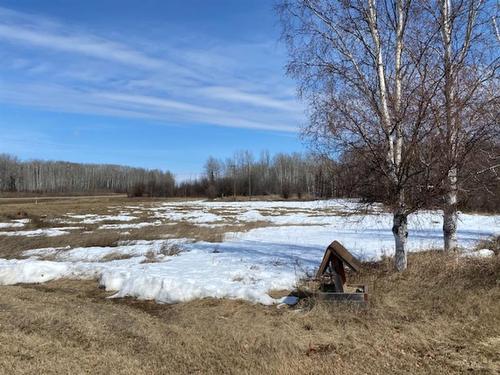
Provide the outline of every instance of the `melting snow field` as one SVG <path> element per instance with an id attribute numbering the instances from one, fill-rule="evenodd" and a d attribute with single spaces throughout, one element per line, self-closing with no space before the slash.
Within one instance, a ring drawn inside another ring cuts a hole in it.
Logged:
<path id="1" fill-rule="evenodd" d="M 247 231 L 227 233 L 221 243 L 196 242 L 187 238 L 146 241 L 130 241 L 114 247 L 54 248 L 31 249 L 23 253 L 24 259 L 0 260 L 0 284 L 37 283 L 61 278 L 98 279 L 101 286 L 115 293 L 116 297 L 129 296 L 166 303 L 182 302 L 206 297 L 243 299 L 264 304 L 283 302 L 269 297 L 269 291 L 293 289 L 298 280 L 318 266 L 326 246 L 334 240 L 338 240 L 361 259 L 368 260 L 393 253 L 393 237 L 391 231 L 391 216 L 378 205 L 368 210 L 353 200 L 332 200 L 305 202 L 223 202 L 189 201 L 160 203 L 148 207 L 140 205 L 121 207 L 119 215 L 81 215 L 67 214 L 67 223 L 100 225 L 99 229 L 133 229 L 184 222 L 204 227 L 242 226 L 246 223 L 261 222 L 261 227 Z M 442 240 L 441 228 L 443 219 L 438 211 L 425 211 L 411 216 L 409 221 L 410 233 L 408 245 L 410 250 L 426 249 L 441 246 Z M 500 216 L 461 214 L 458 234 L 460 246 L 471 249 L 479 239 L 500 233 Z M 0 235 L 28 236 L 33 235 L 63 235 L 66 228 L 42 229 L 37 231 L 11 230 L 23 226 L 24 222 L 0 223 L 0 228 L 9 228 Z M 176 246 L 182 250 L 179 254 L 170 255 L 164 250 Z M 138 217 L 148 216 L 152 221 L 138 222 Z M 99 224 L 111 220 L 125 223 Z"/>

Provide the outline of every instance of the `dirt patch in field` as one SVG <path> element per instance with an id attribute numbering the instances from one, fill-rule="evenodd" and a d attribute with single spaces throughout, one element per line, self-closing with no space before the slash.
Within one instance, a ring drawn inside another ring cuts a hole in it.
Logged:
<path id="1" fill-rule="evenodd" d="M 151 240 L 171 238 L 189 238 L 197 241 L 216 242 L 222 242 L 225 234 L 229 232 L 240 232 L 269 225 L 265 222 L 258 222 L 246 223 L 242 226 L 230 225 L 211 227 L 198 226 L 194 224 L 186 222 L 179 222 L 172 225 L 164 225 L 150 226 L 136 229 L 118 230 L 96 230 L 86 233 L 85 230 L 73 231 L 66 235 L 50 237 L 45 236 L 29 237 L 18 236 L 14 237 L 3 237 L 0 243 L 0 258 L 12 259 L 17 258 L 21 258 L 24 251 L 33 249 L 53 247 L 113 247 L 118 246 L 122 241 L 143 240 Z"/>

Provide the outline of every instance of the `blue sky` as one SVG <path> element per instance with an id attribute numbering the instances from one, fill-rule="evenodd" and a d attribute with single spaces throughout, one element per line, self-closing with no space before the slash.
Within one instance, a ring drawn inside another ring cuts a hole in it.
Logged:
<path id="1" fill-rule="evenodd" d="M 279 27 L 272 0 L 167 0 L 43 0 L 0 0 L 0 152 L 12 153 L 23 159 L 35 158 L 122 164 L 172 170 L 182 179 L 199 173 L 208 155 L 227 157 L 240 150 L 287 152 L 304 150 L 297 133 L 299 128 L 305 121 L 304 107 L 296 98 L 294 83 L 284 75 L 286 52 L 279 40 Z"/>

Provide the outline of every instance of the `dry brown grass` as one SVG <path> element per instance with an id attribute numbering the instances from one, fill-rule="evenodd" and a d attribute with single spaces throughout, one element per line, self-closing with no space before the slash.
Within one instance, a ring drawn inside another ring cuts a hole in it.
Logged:
<path id="1" fill-rule="evenodd" d="M 37 204 L 32 200 L 23 201 L 15 200 L 0 200 L 0 216 L 7 217 L 17 216 L 19 212 L 31 215 L 43 216 L 49 218 L 61 216 L 69 212 L 80 214 L 94 213 L 99 214 L 106 213 L 109 207 L 118 204 L 131 204 L 131 201 L 126 198 L 109 196 L 111 197 L 78 198 L 70 199 L 55 199 L 37 201 Z"/>
<path id="2" fill-rule="evenodd" d="M 99 260 L 102 262 L 107 262 L 117 260 L 119 260 L 129 259 L 133 256 L 129 254 L 124 254 L 117 252 L 113 252 L 106 255 Z"/>
<path id="3" fill-rule="evenodd" d="M 155 263 L 159 261 L 161 256 L 176 256 L 186 250 L 180 245 L 175 243 L 169 243 L 167 242 L 163 244 L 158 252 L 152 251 L 148 251 L 145 255 L 145 259 L 140 263 Z"/>
<path id="4" fill-rule="evenodd" d="M 99 225 L 107 223 L 118 223 L 114 221 L 104 221 L 97 224 L 71 223 L 61 223 L 57 220 L 63 218 L 68 219 L 65 215 L 69 213 L 76 214 L 89 214 L 104 215 L 117 214 L 126 207 L 137 206 L 148 207 L 164 202 L 178 200 L 174 199 L 140 198 L 134 199 L 113 196 L 97 197 L 53 198 L 39 201 L 36 205 L 33 201 L 22 201 L 0 200 L 0 221 L 24 218 L 29 218 L 31 222 L 22 228 L 6 228 L 5 231 L 29 230 L 43 228 L 63 228 L 67 226 L 79 226 L 83 229 L 72 231 L 66 235 L 51 237 L 40 236 L 36 237 L 3 236 L 0 241 L 0 258 L 20 258 L 23 251 L 36 248 L 59 247 L 117 246 L 120 241 L 139 240 L 150 240 L 167 238 L 191 238 L 195 240 L 211 242 L 221 242 L 226 232 L 244 231 L 268 225 L 266 222 L 250 222 L 239 225 L 232 224 L 214 227 L 201 226 L 184 221 L 152 226 L 122 230 L 118 229 L 98 229 Z M 140 213 L 131 213 L 137 217 L 139 222 L 155 221 L 150 212 L 145 211 Z"/>
<path id="5" fill-rule="evenodd" d="M 430 252 L 410 255 L 408 270 L 401 274 L 393 272 L 391 259 L 366 265 L 361 273 L 349 276 L 350 282 L 369 284 L 370 304 L 367 309 L 344 305 L 327 305 L 304 299 L 297 309 L 280 309 L 236 301 L 208 299 L 175 305 L 163 305 L 130 299 L 105 299 L 109 294 L 98 288 L 96 281 L 76 281 L 62 280 L 41 285 L 0 286 L 0 374 L 23 373 L 189 374 L 193 373 L 224 374 L 387 374 L 391 373 L 444 374 L 464 373 L 493 374 L 499 372 L 500 332 L 500 257 L 491 259 L 455 258 L 451 255 Z M 114 246 L 125 240 L 189 237 L 198 240 L 220 242 L 227 231 L 242 231 L 267 225 L 267 223 L 248 223 L 243 226 L 203 227 L 181 221 L 173 225 L 160 225 L 128 230 L 129 235 L 116 230 L 97 230 L 97 225 L 85 225 L 92 233 L 74 232 L 60 237 L 2 237 L 0 243 L 0 258 L 18 257 L 23 250 L 45 247 Z M 151 199 L 128 199 L 120 197 L 98 197 L 82 199 L 50 199 L 32 203 L 0 201 L 0 216 L 7 218 L 36 217 L 30 228 L 41 227 L 70 212 L 77 214 L 115 214 L 124 206 L 151 205 L 162 201 Z M 111 254 L 110 261 L 120 254 Z"/>
<path id="6" fill-rule="evenodd" d="M 350 275 L 351 281 L 368 283 L 371 291 L 369 308 L 357 308 L 346 305 L 327 305 L 306 301 L 297 309 L 279 309 L 238 301 L 206 299 L 177 305 L 164 305 L 129 299 L 117 300 L 104 298 L 107 294 L 92 281 L 59 281 L 40 285 L 0 286 L 0 373 L 99 373 L 122 374 L 389 374 L 494 374 L 500 371 L 498 354 L 500 350 L 500 261 L 498 257 L 491 259 L 459 259 L 439 253 L 431 252 L 411 255 L 408 270 L 400 274 L 394 272 L 387 262 L 366 264 L 362 272 L 356 276 Z"/>
<path id="7" fill-rule="evenodd" d="M 230 225 L 222 227 L 202 227 L 186 222 L 179 222 L 172 225 L 160 225 L 127 230 L 126 234 L 119 230 L 95 230 L 90 233 L 86 233 L 83 231 L 75 231 L 66 235 L 51 237 L 40 236 L 38 237 L 25 237 L 21 236 L 3 237 L 0 242 L 0 258 L 12 259 L 21 257 L 23 251 L 31 249 L 53 247 L 63 247 L 67 246 L 76 247 L 88 247 L 92 246 L 105 247 L 113 247 L 118 245 L 121 241 L 144 240 L 151 240 L 169 238 L 189 238 L 200 241 L 215 242 L 221 242 L 227 232 L 239 231 L 240 232 L 267 225 L 265 223 L 259 222 L 246 223 L 244 226 L 236 226 Z"/>
<path id="8" fill-rule="evenodd" d="M 157 253 L 166 256 L 176 256 L 185 251 L 182 247 L 181 245 L 174 243 L 164 243 L 161 247 L 159 252 Z"/>
<path id="9" fill-rule="evenodd" d="M 23 251 L 31 249 L 53 247 L 64 247 L 69 245 L 73 247 L 106 246 L 116 246 L 118 242 L 127 238 L 116 231 L 98 231 L 92 234 L 76 233 L 72 233 L 63 236 L 49 237 L 39 236 L 41 237 L 24 237 L 20 236 L 14 237 L 5 237 L 0 240 L 0 258 L 12 259 L 21 257 Z"/>

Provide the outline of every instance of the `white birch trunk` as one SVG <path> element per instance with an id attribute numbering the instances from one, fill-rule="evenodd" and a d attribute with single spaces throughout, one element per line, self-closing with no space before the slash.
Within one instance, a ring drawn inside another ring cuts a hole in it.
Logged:
<path id="1" fill-rule="evenodd" d="M 375 0 L 368 0 L 369 20 L 369 26 L 375 48 L 378 85 L 379 85 L 380 101 L 382 117 L 382 124 L 387 136 L 387 162 L 389 174 L 394 186 L 398 187 L 398 174 L 401 161 L 403 142 L 399 112 L 401 107 L 401 97 L 402 85 L 401 70 L 403 43 L 404 20 L 402 0 L 398 0 L 396 4 L 397 12 L 396 46 L 395 53 L 395 66 L 396 70 L 395 91 L 395 117 L 390 115 L 386 82 L 385 66 L 383 60 L 382 44 L 379 33 L 377 23 L 377 12 Z M 404 209 L 405 204 L 404 197 L 404 191 L 400 190 L 397 197 L 396 208 L 393 215 L 393 232 L 395 240 L 395 266 L 398 271 L 402 271 L 406 269 L 407 265 L 407 259 L 406 246 L 408 233 L 407 226 L 407 215 Z"/>
<path id="2" fill-rule="evenodd" d="M 441 32 L 444 45 L 445 95 L 446 130 L 448 153 L 448 170 L 447 179 L 445 185 L 446 189 L 444 203 L 443 229 L 444 245 L 444 251 L 451 251 L 456 250 L 457 246 L 457 220 L 458 216 L 457 211 L 457 178 L 458 176 L 456 151 L 458 138 L 457 129 L 458 125 L 453 113 L 454 103 L 454 88 L 453 81 L 454 77 L 451 38 L 452 29 L 451 20 L 451 0 L 441 0 L 440 4 L 442 17 L 442 25 Z"/>
<path id="3" fill-rule="evenodd" d="M 393 217 L 393 226 L 392 230 L 394 235 L 395 241 L 395 266 L 396 270 L 401 271 L 405 270 L 407 267 L 407 253 L 406 248 L 408 233 L 407 220 L 407 216 L 404 211 L 396 210 Z"/>
<path id="4" fill-rule="evenodd" d="M 457 240 L 457 223 L 458 219 L 457 206 L 457 168 L 453 167 L 448 172 L 447 191 L 445 197 L 443 225 L 444 247 L 444 251 L 455 251 L 458 245 Z"/>
<path id="5" fill-rule="evenodd" d="M 396 170 L 399 171 L 401 163 L 403 140 L 401 125 L 402 83 L 402 63 L 403 41 L 403 37 L 406 19 L 405 19 L 402 0 L 397 0 L 396 5 L 397 21 L 396 32 L 395 69 L 395 116 L 396 114 L 395 123 L 395 129 L 392 131 L 396 133 L 396 138 L 394 150 L 394 161 Z"/>
<path id="6" fill-rule="evenodd" d="M 398 174 L 400 171 L 403 143 L 402 126 L 401 121 L 402 81 L 402 62 L 403 42 L 404 26 L 405 22 L 403 6 L 403 0 L 396 0 L 396 7 L 397 21 L 396 30 L 395 70 L 395 125 L 393 131 L 395 134 L 394 157 L 395 170 Z M 393 220 L 393 232 L 395 239 L 395 266 L 398 271 L 404 271 L 407 267 L 407 251 L 406 246 L 408 234 L 407 219 L 407 215 L 404 209 L 405 200 L 404 191 L 401 187 L 398 196 L 398 205 Z"/>

